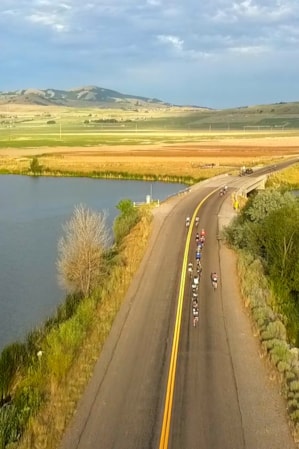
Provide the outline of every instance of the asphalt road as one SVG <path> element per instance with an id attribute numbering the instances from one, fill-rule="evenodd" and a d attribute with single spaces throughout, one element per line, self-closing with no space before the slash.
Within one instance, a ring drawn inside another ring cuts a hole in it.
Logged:
<path id="1" fill-rule="evenodd" d="M 190 295 L 188 283 L 185 292 L 169 442 L 168 449 L 294 449 L 294 445 L 287 424 L 285 405 L 275 384 L 269 380 L 267 368 L 259 356 L 257 343 L 252 334 L 249 320 L 244 310 L 239 295 L 233 255 L 218 242 L 217 237 L 224 210 L 228 211 L 226 219 L 231 218 L 232 210 L 230 202 L 216 194 L 200 210 L 201 226 L 207 230 L 206 244 L 203 253 L 204 270 L 200 287 L 200 317 L 198 326 L 193 328 L 191 318 Z M 165 398 L 181 274 L 186 230 L 184 224 L 186 215 L 191 215 L 201 200 L 218 186 L 240 183 L 238 179 L 219 177 L 192 188 L 190 192 L 163 205 L 157 210 L 154 222 L 154 230 L 147 253 L 133 282 L 96 367 L 94 375 L 81 400 L 76 414 L 62 441 L 61 449 L 155 449 L 159 446 Z M 209 276 L 212 269 L 220 273 L 220 285 L 215 293 L 211 287 Z M 189 258 L 194 258 L 195 246 L 193 238 Z"/>

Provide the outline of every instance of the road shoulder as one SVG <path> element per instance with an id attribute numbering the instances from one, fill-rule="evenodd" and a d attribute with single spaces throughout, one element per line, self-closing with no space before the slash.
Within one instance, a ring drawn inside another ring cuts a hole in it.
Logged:
<path id="1" fill-rule="evenodd" d="M 281 394 L 280 386 L 267 359 L 263 358 L 258 337 L 254 335 L 254 331 L 249 310 L 245 308 L 241 295 L 238 283 L 237 264 L 237 255 L 220 241 L 220 259 L 223 315 L 232 356 L 232 362 L 238 394 L 240 411 L 242 418 L 243 429 L 246 449 L 294 449 L 298 447 L 293 440 L 289 426 L 285 400 Z M 232 207 L 230 199 L 225 199 L 218 218 L 220 229 L 228 224 L 236 214 Z"/>

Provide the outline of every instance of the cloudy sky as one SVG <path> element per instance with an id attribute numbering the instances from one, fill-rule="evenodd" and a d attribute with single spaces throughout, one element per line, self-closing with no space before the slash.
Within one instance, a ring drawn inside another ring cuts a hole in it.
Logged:
<path id="1" fill-rule="evenodd" d="M 152 97 L 177 104 L 193 104 L 216 108 L 223 108 L 284 101 L 299 101 L 299 0 L 82 0 L 0 0 L 0 91 L 14 90 L 31 87 L 44 89 L 48 88 L 67 89 L 88 85 L 94 85 L 119 91 L 123 93 Z"/>

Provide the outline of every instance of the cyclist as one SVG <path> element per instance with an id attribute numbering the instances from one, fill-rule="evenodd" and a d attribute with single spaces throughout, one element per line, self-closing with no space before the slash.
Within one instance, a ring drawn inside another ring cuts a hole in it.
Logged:
<path id="1" fill-rule="evenodd" d="M 212 272 L 211 275 L 211 280 L 214 282 L 218 282 L 218 276 L 216 272 Z"/>
<path id="2" fill-rule="evenodd" d="M 201 254 L 198 250 L 196 253 L 196 259 L 197 261 L 201 259 Z"/>
<path id="3" fill-rule="evenodd" d="M 196 216 L 195 221 L 195 226 L 197 227 L 199 223 L 199 218 L 200 217 Z"/>
<path id="4" fill-rule="evenodd" d="M 199 314 L 198 307 L 193 307 L 192 311 L 193 317 L 193 325 L 195 328 L 197 324 L 199 319 Z"/>
<path id="5" fill-rule="evenodd" d="M 194 277 L 193 281 L 194 285 L 198 285 L 199 283 L 199 276 L 197 275 L 195 276 Z"/>

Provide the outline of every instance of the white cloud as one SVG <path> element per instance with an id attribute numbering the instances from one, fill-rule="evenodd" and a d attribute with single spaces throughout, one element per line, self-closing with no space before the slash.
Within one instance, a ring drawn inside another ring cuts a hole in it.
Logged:
<path id="1" fill-rule="evenodd" d="M 62 23 L 60 18 L 55 14 L 48 14 L 40 12 L 35 13 L 28 16 L 25 18 L 33 23 L 35 23 L 51 27 L 53 29 L 59 32 L 65 31 L 67 30 L 67 26 L 63 23 Z"/>
<path id="2" fill-rule="evenodd" d="M 183 40 L 176 36 L 170 35 L 159 35 L 158 34 L 157 39 L 164 44 L 169 44 L 176 49 L 176 50 L 181 51 L 183 50 L 183 46 L 184 42 Z"/>
<path id="3" fill-rule="evenodd" d="M 237 54 L 257 55 L 259 54 L 268 52 L 269 50 L 270 49 L 265 46 L 241 46 L 237 47 L 231 47 L 227 50 L 230 52 Z"/>

